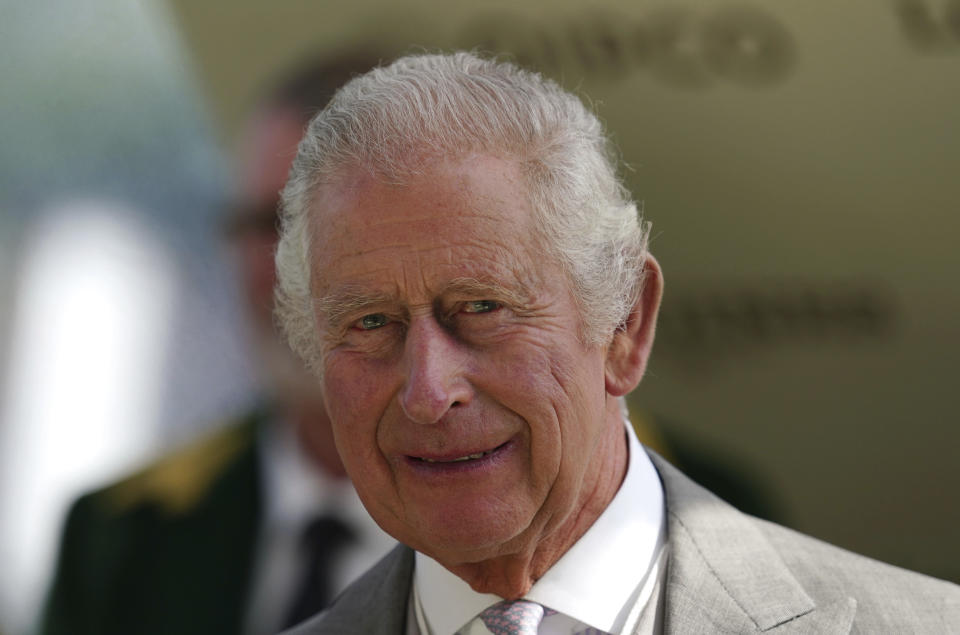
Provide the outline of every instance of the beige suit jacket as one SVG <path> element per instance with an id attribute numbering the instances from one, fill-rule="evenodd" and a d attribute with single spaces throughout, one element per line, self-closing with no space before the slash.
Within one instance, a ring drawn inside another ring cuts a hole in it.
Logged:
<path id="1" fill-rule="evenodd" d="M 664 633 L 671 634 L 734 633 L 838 633 L 960 633 L 960 587 L 859 556 L 785 528 L 743 514 L 687 478 L 663 459 L 651 453 L 665 489 L 668 520 L 669 559 L 664 594 Z M 289 631 L 289 635 L 404 635 L 407 607 L 413 568 L 413 551 L 400 545 L 345 592 L 325 612 Z"/>

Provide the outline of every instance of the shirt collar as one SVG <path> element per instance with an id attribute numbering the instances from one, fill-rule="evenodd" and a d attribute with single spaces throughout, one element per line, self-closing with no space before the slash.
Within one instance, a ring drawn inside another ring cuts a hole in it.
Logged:
<path id="1" fill-rule="evenodd" d="M 620 488 L 609 505 L 584 535 L 532 587 L 526 598 L 558 611 L 590 626 L 608 632 L 616 630 L 625 620 L 629 602 L 653 566 L 658 549 L 664 540 L 663 529 L 664 508 L 663 491 L 657 472 L 636 437 L 631 426 L 627 423 L 629 461 L 626 475 Z M 431 558 L 416 552 L 414 584 L 431 631 L 438 634 L 454 633 L 484 609 L 501 600 L 498 596 L 474 592 L 468 584 Z"/>

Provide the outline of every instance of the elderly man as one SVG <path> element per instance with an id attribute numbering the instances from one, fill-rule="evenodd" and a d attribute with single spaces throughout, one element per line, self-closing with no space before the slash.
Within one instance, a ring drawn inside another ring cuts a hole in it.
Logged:
<path id="1" fill-rule="evenodd" d="M 277 255 L 279 317 L 291 343 L 319 378 L 339 452 L 365 506 L 380 526 L 403 543 L 318 617 L 297 628 L 295 633 L 468 633 L 893 632 L 960 629 L 960 591 L 953 585 L 894 569 L 745 516 L 698 487 L 657 456 L 648 456 L 625 421 L 622 397 L 639 383 L 650 354 L 662 285 L 660 266 L 646 251 L 648 228 L 618 180 L 601 126 L 576 98 L 533 73 L 463 54 L 406 58 L 349 82 L 309 125 L 284 192 L 283 229 Z"/>

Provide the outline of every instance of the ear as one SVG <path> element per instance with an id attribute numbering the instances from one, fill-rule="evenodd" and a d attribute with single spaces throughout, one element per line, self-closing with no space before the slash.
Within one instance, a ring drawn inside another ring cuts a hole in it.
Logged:
<path id="1" fill-rule="evenodd" d="M 617 397 L 625 395 L 638 385 L 644 373 L 653 345 L 656 321 L 661 300 L 663 287 L 663 278 L 659 264 L 652 255 L 648 254 L 644 267 L 642 291 L 626 321 L 616 331 L 607 351 L 605 367 L 605 381 L 607 394 Z"/>

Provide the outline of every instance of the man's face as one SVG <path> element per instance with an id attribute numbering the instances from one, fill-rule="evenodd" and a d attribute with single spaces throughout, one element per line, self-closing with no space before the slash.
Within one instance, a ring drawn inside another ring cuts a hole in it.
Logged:
<path id="1" fill-rule="evenodd" d="M 611 468 L 607 449 L 624 429 L 609 425 L 610 402 L 604 384 L 605 347 L 581 344 L 580 319 L 565 273 L 538 245 L 525 185 L 515 164 L 482 155 L 453 162 L 439 162 L 401 187 L 358 175 L 322 192 L 316 204 L 312 254 L 313 296 L 318 298 L 318 325 L 326 346 L 323 386 L 339 452 L 368 510 L 383 528 L 401 541 L 448 564 L 467 563 L 530 550 L 544 536 L 584 510 L 592 492 Z"/>

